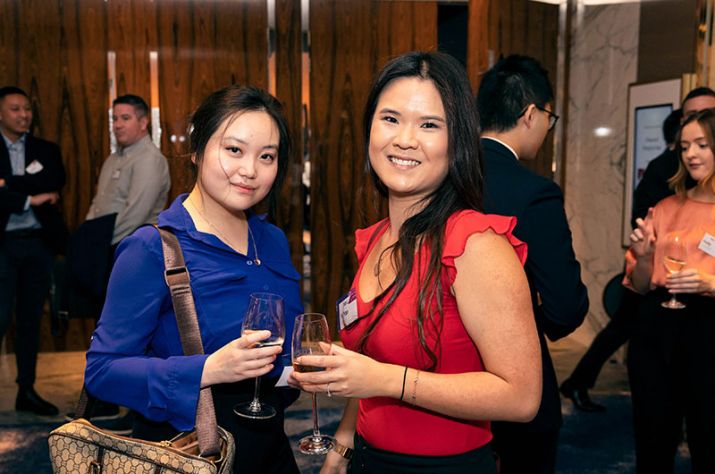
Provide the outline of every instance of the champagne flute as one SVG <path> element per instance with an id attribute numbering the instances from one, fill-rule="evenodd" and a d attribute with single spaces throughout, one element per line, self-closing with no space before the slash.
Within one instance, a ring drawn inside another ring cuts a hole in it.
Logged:
<path id="1" fill-rule="evenodd" d="M 322 371 L 326 368 L 301 364 L 297 361 L 302 355 L 325 355 L 324 349 L 320 346 L 320 342 L 331 343 L 331 337 L 326 318 L 323 314 L 315 313 L 300 314 L 296 319 L 292 337 L 292 358 L 294 370 L 301 373 Z M 318 422 L 317 402 L 316 393 L 312 393 L 313 430 L 311 435 L 306 436 L 299 441 L 299 449 L 303 454 L 320 455 L 327 454 L 334 446 L 334 441 L 332 437 L 320 433 Z"/>
<path id="2" fill-rule="evenodd" d="M 666 241 L 664 257 L 664 265 L 667 271 L 671 274 L 676 273 L 682 270 L 686 264 L 687 250 L 681 234 L 672 233 L 667 236 Z M 660 304 L 665 308 L 672 309 L 682 309 L 687 306 L 676 299 L 676 294 L 672 293 L 671 299 Z"/>
<path id="3" fill-rule="evenodd" d="M 277 295 L 269 293 L 252 293 L 250 297 L 249 305 L 242 324 L 242 336 L 261 330 L 269 330 L 272 334 L 267 338 L 257 343 L 256 347 L 280 346 L 284 343 L 285 332 L 283 299 Z M 274 407 L 259 401 L 260 377 L 256 377 L 253 401 L 236 404 L 233 412 L 242 417 L 253 419 L 267 419 L 277 415 Z"/>

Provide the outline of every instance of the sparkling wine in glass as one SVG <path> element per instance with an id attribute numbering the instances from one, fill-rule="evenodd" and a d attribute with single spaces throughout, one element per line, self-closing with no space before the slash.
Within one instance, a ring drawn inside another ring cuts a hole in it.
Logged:
<path id="1" fill-rule="evenodd" d="M 687 254 L 687 250 L 681 234 L 669 234 L 666 239 L 664 259 L 664 265 L 667 271 L 671 274 L 676 273 L 682 270 L 686 264 Z M 676 294 L 673 293 L 668 301 L 661 303 L 664 308 L 673 309 L 682 309 L 687 306 L 676 299 Z"/>
<path id="2" fill-rule="evenodd" d="M 319 367 L 301 364 L 297 360 L 303 355 L 325 355 L 324 349 L 320 346 L 320 342 L 331 343 L 330 333 L 326 318 L 323 314 L 315 313 L 300 314 L 296 319 L 292 339 L 292 358 L 294 370 L 298 372 L 313 372 L 325 370 L 323 367 Z M 320 455 L 327 454 L 334 446 L 334 441 L 332 437 L 320 433 L 318 421 L 318 416 L 316 394 L 312 393 L 313 430 L 311 435 L 306 436 L 299 441 L 299 449 L 303 454 Z"/>
<path id="3" fill-rule="evenodd" d="M 280 346 L 284 343 L 285 332 L 283 299 L 277 295 L 269 293 L 252 293 L 250 297 L 248 308 L 242 324 L 242 336 L 261 330 L 267 330 L 271 332 L 271 336 L 257 343 L 257 347 Z M 260 377 L 257 377 L 255 381 L 254 396 L 252 402 L 245 402 L 235 405 L 234 412 L 239 416 L 252 419 L 267 419 L 275 416 L 276 411 L 272 406 L 259 401 Z"/>

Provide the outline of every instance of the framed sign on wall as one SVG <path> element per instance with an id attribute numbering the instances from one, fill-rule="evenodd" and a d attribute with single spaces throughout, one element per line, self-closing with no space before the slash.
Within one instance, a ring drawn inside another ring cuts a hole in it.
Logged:
<path id="1" fill-rule="evenodd" d="M 624 182 L 625 189 L 622 226 L 622 244 L 625 248 L 630 245 L 629 236 L 631 232 L 631 215 L 633 207 L 634 192 L 648 164 L 665 150 L 666 144 L 663 137 L 662 126 L 665 119 L 671 112 L 680 107 L 681 93 L 681 79 L 674 79 L 665 81 L 629 85 L 628 106 L 628 128 L 626 152 L 626 166 Z"/>

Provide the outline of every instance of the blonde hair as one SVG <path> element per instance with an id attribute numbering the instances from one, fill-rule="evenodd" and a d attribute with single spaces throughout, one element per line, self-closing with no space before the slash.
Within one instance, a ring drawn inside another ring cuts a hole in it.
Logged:
<path id="1" fill-rule="evenodd" d="M 687 191 L 686 184 L 689 174 L 683 162 L 683 150 L 681 146 L 682 131 L 688 125 L 695 122 L 700 126 L 704 133 L 709 147 L 715 158 L 715 110 L 711 109 L 706 109 L 688 117 L 684 122 L 678 132 L 676 140 L 676 146 L 679 153 L 678 170 L 668 181 L 669 187 L 675 191 L 676 195 L 682 199 L 685 199 Z M 715 167 L 709 175 L 697 183 L 697 186 L 704 188 L 709 187 L 710 192 L 715 193 Z"/>

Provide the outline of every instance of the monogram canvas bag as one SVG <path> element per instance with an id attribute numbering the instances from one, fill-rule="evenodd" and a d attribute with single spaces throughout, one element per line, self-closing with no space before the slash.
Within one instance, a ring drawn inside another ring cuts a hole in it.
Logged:
<path id="1" fill-rule="evenodd" d="M 50 433 L 48 440 L 52 465 L 54 474 L 74 474 L 78 473 L 101 474 L 163 474 L 174 473 L 197 474 L 223 474 L 232 473 L 235 445 L 231 434 L 217 425 L 212 394 L 210 388 L 200 390 L 196 420 L 196 430 L 180 434 L 170 441 L 152 442 L 121 436 L 99 429 L 82 417 L 87 410 L 89 399 L 84 389 L 76 411 L 78 418 L 61 426 Z M 202 354 L 203 350 L 188 272 L 178 240 L 171 232 L 158 228 L 161 236 L 165 263 L 165 278 L 170 289 L 183 349 L 186 355 Z"/>

